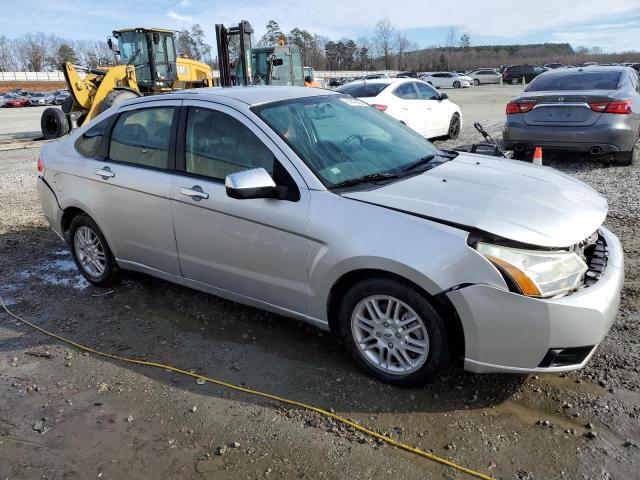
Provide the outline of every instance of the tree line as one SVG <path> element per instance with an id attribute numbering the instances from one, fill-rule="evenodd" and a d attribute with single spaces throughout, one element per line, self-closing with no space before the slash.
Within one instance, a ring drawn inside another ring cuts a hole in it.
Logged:
<path id="1" fill-rule="evenodd" d="M 470 34 L 452 27 L 448 29 L 442 44 L 420 49 L 416 44 L 409 41 L 406 32 L 397 29 L 386 17 L 376 23 L 372 37 L 330 39 L 301 28 L 296 28 L 284 33 L 276 20 L 270 20 L 266 26 L 266 32 L 255 44 L 259 46 L 272 45 L 282 41 L 300 47 L 304 66 L 313 66 L 316 70 L 400 70 L 404 71 L 465 70 L 482 67 L 496 67 L 501 65 L 526 63 L 536 65 L 557 62 L 575 65 L 585 61 L 608 62 L 640 62 L 640 51 L 606 54 L 598 47 L 588 48 L 579 46 L 575 48 L 568 44 L 490 45 L 474 46 Z M 68 61 L 91 68 L 114 65 L 117 60 L 104 41 L 90 40 L 67 40 L 51 34 L 39 33 L 28 33 L 17 39 L 10 39 L 0 34 L 0 71 L 47 71 L 60 70 L 63 63 Z M 207 63 L 216 69 L 217 61 L 215 51 L 207 41 L 204 29 L 196 23 L 190 30 L 184 29 L 176 33 L 176 48 L 179 55 Z"/>

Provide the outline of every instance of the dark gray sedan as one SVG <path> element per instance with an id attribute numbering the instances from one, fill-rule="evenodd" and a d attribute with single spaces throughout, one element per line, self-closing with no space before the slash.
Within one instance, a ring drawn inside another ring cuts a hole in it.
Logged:
<path id="1" fill-rule="evenodd" d="M 640 131 L 640 84 L 638 73 L 629 67 L 618 66 L 610 67 L 595 66 L 580 68 L 550 70 L 539 76 L 527 87 L 523 93 L 508 103 L 506 110 L 507 118 L 504 129 L 505 148 L 514 150 L 514 158 L 525 158 L 536 145 L 551 150 L 583 152 L 592 155 L 613 154 L 615 162 L 622 165 L 629 165 L 633 162 Z"/>

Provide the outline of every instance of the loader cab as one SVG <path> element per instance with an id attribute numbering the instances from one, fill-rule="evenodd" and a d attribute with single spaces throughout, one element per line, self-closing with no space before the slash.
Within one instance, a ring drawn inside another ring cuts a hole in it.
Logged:
<path id="1" fill-rule="evenodd" d="M 171 88 L 177 79 L 176 53 L 174 37 L 174 32 L 170 30 L 137 28 L 124 30 L 114 31 L 113 36 L 118 42 L 117 49 L 110 38 L 108 42 L 111 49 L 120 56 L 120 64 L 135 66 L 137 84 L 143 93 L 160 91 Z"/>
<path id="2" fill-rule="evenodd" d="M 275 45 L 274 46 L 253 48 L 251 52 L 251 64 L 252 80 L 251 84 L 256 85 L 293 86 L 305 86 L 303 68 L 300 50 L 296 45 Z M 242 79 L 242 69 L 237 67 L 236 76 L 239 80 L 239 84 L 243 84 Z"/>

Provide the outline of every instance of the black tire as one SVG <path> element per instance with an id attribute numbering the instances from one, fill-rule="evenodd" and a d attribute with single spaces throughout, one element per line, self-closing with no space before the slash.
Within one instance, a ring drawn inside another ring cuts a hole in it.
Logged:
<path id="1" fill-rule="evenodd" d="M 525 148 L 524 150 L 517 151 L 513 150 L 511 158 L 515 160 L 530 160 L 528 152 Z"/>
<path id="2" fill-rule="evenodd" d="M 62 101 L 61 106 L 63 112 L 68 114 L 69 113 L 70 113 L 74 104 L 74 99 L 72 95 L 69 95 Z"/>
<path id="3" fill-rule="evenodd" d="M 453 84 L 453 88 L 461 88 L 461 85 L 459 81 L 454 81 Z"/>
<path id="4" fill-rule="evenodd" d="M 52 139 L 59 138 L 69 133 L 70 129 L 70 125 L 68 117 L 60 108 L 54 107 L 48 107 L 43 112 L 41 118 L 41 130 L 45 139 Z"/>
<path id="5" fill-rule="evenodd" d="M 479 79 L 475 79 L 473 80 L 474 86 L 479 86 L 480 84 L 480 83 Z"/>
<path id="6" fill-rule="evenodd" d="M 515 85 L 519 84 L 519 79 L 517 77 L 513 77 L 510 81 L 511 85 Z"/>
<path id="7" fill-rule="evenodd" d="M 126 101 L 131 99 L 140 97 L 141 95 L 137 92 L 130 90 L 119 89 L 109 92 L 102 102 L 99 109 L 99 113 L 102 113 L 108 109 L 112 106 Z"/>
<path id="8" fill-rule="evenodd" d="M 461 126 L 461 122 L 460 117 L 457 113 L 454 113 L 451 118 L 449 128 L 446 136 L 450 139 L 457 139 L 460 133 Z"/>
<path id="9" fill-rule="evenodd" d="M 421 385 L 431 380 L 446 369 L 449 364 L 449 345 L 446 330 L 439 314 L 422 294 L 412 287 L 397 280 L 382 278 L 372 278 L 355 284 L 345 295 L 342 300 L 339 311 L 339 332 L 346 347 L 360 367 L 372 377 L 388 383 L 404 386 Z M 363 299 L 375 295 L 387 295 L 399 300 L 409 306 L 420 317 L 428 335 L 428 351 L 424 363 L 416 370 L 408 374 L 398 374 L 390 373 L 376 367 L 367 360 L 358 348 L 351 325 L 351 319 L 354 311 Z"/>
<path id="10" fill-rule="evenodd" d="M 87 214 L 82 214 L 73 218 L 68 229 L 65 233 L 66 240 L 70 248 L 75 264 L 82 275 L 92 284 L 97 286 L 106 287 L 115 283 L 119 278 L 119 268 L 104 236 L 95 222 Z M 88 228 L 95 236 L 99 242 L 100 248 L 104 255 L 104 271 L 99 274 L 92 273 L 79 257 L 78 249 L 76 243 L 76 232 L 82 227 Z"/>

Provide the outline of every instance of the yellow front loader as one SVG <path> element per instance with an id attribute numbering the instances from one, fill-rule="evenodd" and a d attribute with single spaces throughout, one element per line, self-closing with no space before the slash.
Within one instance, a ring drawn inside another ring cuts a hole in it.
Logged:
<path id="1" fill-rule="evenodd" d="M 43 136 L 47 139 L 56 138 L 66 135 L 72 129 L 83 125 L 113 105 L 143 95 L 151 95 L 180 89 L 213 86 L 213 73 L 210 65 L 190 59 L 176 57 L 174 31 L 161 29 L 136 28 L 114 31 L 113 36 L 117 41 L 117 46 L 111 37 L 107 40 L 109 47 L 120 58 L 120 65 L 116 66 L 91 69 L 80 67 L 68 62 L 64 65 L 64 73 L 70 94 L 61 109 L 53 107 L 48 108 L 42 113 L 41 124 Z"/>

